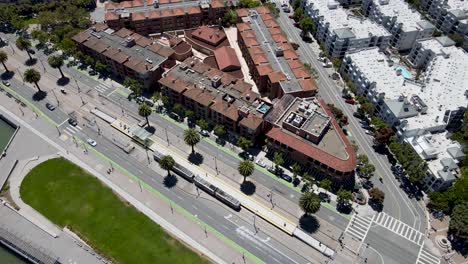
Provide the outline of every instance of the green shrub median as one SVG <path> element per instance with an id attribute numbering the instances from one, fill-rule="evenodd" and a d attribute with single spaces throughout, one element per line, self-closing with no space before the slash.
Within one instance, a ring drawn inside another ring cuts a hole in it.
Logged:
<path id="1" fill-rule="evenodd" d="M 77 234 L 97 251 L 106 257 L 118 263 L 210 263 L 202 258 L 166 233 L 161 227 L 114 194 L 112 190 L 105 186 L 97 179 L 76 165 L 62 158 L 57 158 L 43 162 L 33 169 L 25 178 L 20 188 L 20 193 L 23 200 L 53 222 L 62 227 L 66 226 Z"/>

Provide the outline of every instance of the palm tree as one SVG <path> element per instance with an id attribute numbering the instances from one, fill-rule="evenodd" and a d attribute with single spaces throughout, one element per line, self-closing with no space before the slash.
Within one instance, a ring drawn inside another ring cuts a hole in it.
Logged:
<path id="1" fill-rule="evenodd" d="M 173 158 L 169 155 L 165 155 L 160 159 L 159 164 L 160 167 L 168 172 L 168 175 L 170 175 L 170 171 L 171 171 L 175 164 L 175 162 Z"/>
<path id="2" fill-rule="evenodd" d="M 319 196 L 312 192 L 305 192 L 301 197 L 299 201 L 299 204 L 302 210 L 304 211 L 306 215 L 315 213 L 319 210 L 321 205 L 320 202 L 321 202 Z"/>
<path id="3" fill-rule="evenodd" d="M 16 41 L 16 45 L 18 49 L 22 51 L 25 50 L 27 53 L 30 59 L 32 60 L 32 57 L 29 51 L 29 50 L 31 46 L 31 42 L 28 40 L 22 37 L 18 37 Z"/>
<path id="4" fill-rule="evenodd" d="M 192 148 L 192 153 L 194 153 L 194 147 L 200 140 L 200 136 L 197 132 L 197 131 L 191 128 L 184 130 L 184 140 L 186 144 L 191 146 Z"/>
<path id="5" fill-rule="evenodd" d="M 150 127 L 148 117 L 152 114 L 152 110 L 149 106 L 145 104 L 141 104 L 138 109 L 138 111 L 139 115 L 146 118 L 147 126 L 148 127 Z"/>
<path id="6" fill-rule="evenodd" d="M 254 166 L 253 162 L 252 162 L 248 160 L 244 160 L 239 163 L 238 168 L 239 173 L 244 177 L 244 183 L 246 180 L 246 178 L 252 174 L 254 170 Z"/>
<path id="7" fill-rule="evenodd" d="M 61 69 L 64 63 L 63 58 L 60 56 L 55 56 L 53 55 L 49 57 L 48 60 L 49 65 L 53 68 L 57 68 L 59 71 L 62 77 L 62 78 L 66 78 L 65 77 Z"/>
<path id="8" fill-rule="evenodd" d="M 24 80 L 29 83 L 34 83 L 36 86 L 39 92 L 43 92 L 42 91 L 39 86 L 38 83 L 40 81 L 41 77 L 40 73 L 36 70 L 31 68 L 29 69 L 27 69 L 24 73 Z"/>
<path id="9" fill-rule="evenodd" d="M 6 72 L 10 72 L 9 71 L 5 63 L 8 59 L 8 55 L 7 54 L 4 50 L 0 50 L 0 61 L 3 65 L 5 69 Z"/>

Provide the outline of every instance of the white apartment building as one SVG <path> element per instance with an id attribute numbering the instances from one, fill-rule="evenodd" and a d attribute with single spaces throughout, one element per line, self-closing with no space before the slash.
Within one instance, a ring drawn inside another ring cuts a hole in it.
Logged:
<path id="1" fill-rule="evenodd" d="M 428 191 L 433 191 L 442 190 L 450 187 L 460 174 L 459 162 L 465 157 L 463 149 L 459 143 L 450 139 L 446 132 L 434 134 L 427 133 L 423 135 L 407 138 L 404 140 L 409 143 L 422 159 L 425 160 L 428 166 L 428 176 L 425 178 L 423 183 Z"/>
<path id="2" fill-rule="evenodd" d="M 452 52 L 456 52 L 455 42 L 449 38 L 445 36 L 444 36 L 422 40 L 417 41 L 414 46 L 409 55 L 408 54 L 408 59 L 411 63 L 413 67 L 418 68 L 426 68 L 430 61 L 431 61 L 437 56 L 446 56 Z"/>
<path id="3" fill-rule="evenodd" d="M 313 19 L 316 27 L 316 37 L 325 47 L 330 56 L 335 57 L 343 57 L 347 51 L 356 50 L 371 47 L 378 47 L 382 49 L 387 48 L 391 35 L 384 27 L 370 20 L 354 16 L 349 13 L 334 0 L 303 0 L 304 11 Z"/>
<path id="4" fill-rule="evenodd" d="M 445 33 L 449 34 L 457 32 L 463 35 L 468 35 L 468 1 L 464 0 L 421 0 L 421 3 L 420 3 L 422 10 L 426 11 L 431 17 L 435 19 L 436 27 Z"/>
<path id="5" fill-rule="evenodd" d="M 360 95 L 366 96 L 369 101 L 374 104 L 377 113 L 384 121 L 397 128 L 399 137 L 417 145 L 417 140 L 432 135 L 445 132 L 448 126 L 456 126 L 460 124 L 465 110 L 468 104 L 468 55 L 461 49 L 456 49 L 447 56 L 436 56 L 429 62 L 420 82 L 414 81 L 410 73 L 402 66 L 398 65 L 376 48 L 369 49 L 348 53 L 343 60 L 341 72 L 351 80 Z M 438 188 L 445 187 L 445 181 L 440 184 L 441 178 L 431 173 L 439 182 L 437 184 Z M 431 160 L 437 157 L 428 155 L 424 159 Z M 432 186 L 435 181 L 427 186 Z M 440 150 L 436 153 L 445 152 Z M 433 172 L 439 171 L 434 168 Z"/>
<path id="6" fill-rule="evenodd" d="M 403 51 L 410 50 L 415 42 L 417 40 L 431 37 L 435 29 L 435 27 L 429 22 L 422 18 L 421 14 L 403 0 L 363 0 L 361 6 L 363 14 L 386 28 L 392 35 L 389 43 L 398 50 Z"/>

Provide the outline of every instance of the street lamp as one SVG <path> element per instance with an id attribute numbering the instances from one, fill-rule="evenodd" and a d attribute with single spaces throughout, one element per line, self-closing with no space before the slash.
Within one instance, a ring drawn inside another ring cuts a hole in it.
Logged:
<path id="1" fill-rule="evenodd" d="M 80 92 L 80 88 L 76 79 L 75 77 L 74 80 L 76 84 L 78 91 L 79 94 Z"/>
<path id="2" fill-rule="evenodd" d="M 258 232 L 258 230 L 256 226 L 256 217 L 257 216 L 253 215 L 253 225 L 255 232 L 256 235 Z"/>
<path id="3" fill-rule="evenodd" d="M 56 94 L 54 90 L 51 90 L 54 95 L 55 98 L 57 102 L 58 107 L 60 104 L 60 103 Z"/>
<path id="4" fill-rule="evenodd" d="M 80 96 L 80 100 L 81 98 L 82 105 L 85 105 L 86 103 L 83 99 L 81 95 Z"/>
<path id="5" fill-rule="evenodd" d="M 215 166 L 216 173 L 219 175 L 219 173 L 217 163 L 217 156 L 218 155 L 214 156 Z"/>
<path id="6" fill-rule="evenodd" d="M 163 128 L 165 129 L 166 138 L 168 145 L 169 147 L 170 145 L 170 144 L 167 131 L 167 127 Z"/>

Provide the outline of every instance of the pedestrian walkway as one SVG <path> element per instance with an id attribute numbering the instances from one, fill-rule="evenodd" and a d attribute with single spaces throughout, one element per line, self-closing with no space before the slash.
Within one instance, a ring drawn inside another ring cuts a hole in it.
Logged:
<path id="1" fill-rule="evenodd" d="M 108 90 L 113 88 L 108 85 L 108 84 L 101 82 L 100 84 L 93 88 L 96 90 L 100 93 L 104 94 L 108 93 Z"/>
<path id="2" fill-rule="evenodd" d="M 437 256 L 430 252 L 423 246 L 419 254 L 417 259 L 416 264 L 439 264 L 440 262 L 440 257 Z"/>
<path id="3" fill-rule="evenodd" d="M 75 126 L 69 125 L 62 131 L 71 137 L 73 137 L 74 134 L 82 130 L 82 127 L 79 126 Z"/>
<path id="4" fill-rule="evenodd" d="M 375 215 L 362 217 L 357 214 L 353 214 L 352 218 L 344 232 L 349 234 L 360 241 L 363 241 L 365 238 L 374 220 Z"/>
<path id="5" fill-rule="evenodd" d="M 418 245 L 422 245 L 424 242 L 424 234 L 406 224 L 387 214 L 382 212 L 376 215 L 374 222 L 377 224 L 397 234 Z"/>

